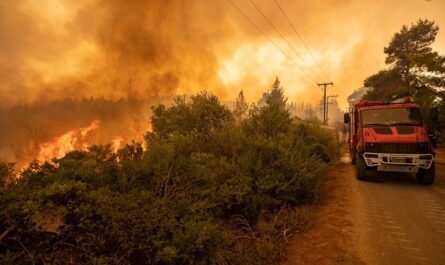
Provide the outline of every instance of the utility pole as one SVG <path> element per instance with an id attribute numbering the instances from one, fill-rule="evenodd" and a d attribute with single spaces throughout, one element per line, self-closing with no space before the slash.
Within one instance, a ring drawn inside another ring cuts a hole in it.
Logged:
<path id="1" fill-rule="evenodd" d="M 331 86 L 335 85 L 332 82 L 328 83 L 321 83 L 316 85 L 324 87 L 323 88 L 323 124 L 326 125 L 327 123 L 327 111 L 326 113 L 327 99 L 326 92 L 327 86 L 331 85 Z"/>
<path id="2" fill-rule="evenodd" d="M 328 101 L 330 100 L 328 99 L 332 98 L 336 98 L 338 97 L 337 93 L 336 95 L 331 95 L 327 96 L 326 114 L 326 123 L 328 122 L 329 118 L 328 113 L 329 115 L 329 104 L 334 104 Z"/>

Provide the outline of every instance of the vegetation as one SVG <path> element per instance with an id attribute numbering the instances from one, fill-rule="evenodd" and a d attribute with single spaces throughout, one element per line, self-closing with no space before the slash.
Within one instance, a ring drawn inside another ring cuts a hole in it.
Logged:
<path id="1" fill-rule="evenodd" d="M 439 107 L 445 111 L 445 95 L 443 91 L 445 87 L 445 57 L 440 55 L 433 50 L 431 46 L 434 42 L 439 29 L 437 25 L 432 21 L 426 20 L 419 20 L 409 27 L 405 25 L 402 27 L 401 31 L 395 34 L 388 46 L 384 48 L 388 69 L 383 70 L 367 78 L 364 83 L 365 87 L 372 87 L 364 97 L 364 99 L 389 101 L 406 96 L 412 96 L 420 106 L 426 118 L 431 107 Z"/>
<path id="2" fill-rule="evenodd" d="M 71 152 L 61 159 L 54 159 L 51 163 L 34 161 L 21 173 L 21 177 L 15 181 L 3 182 L 12 174 L 10 164 L 0 164 L 0 171 L 3 188 L 0 198 L 0 264 L 276 264 L 282 260 L 285 243 L 288 239 L 308 226 L 310 212 L 306 206 L 317 197 L 317 187 L 330 163 L 336 158 L 338 148 L 330 131 L 306 122 L 293 123 L 288 112 L 278 100 L 267 100 L 263 107 L 252 107 L 236 121 L 233 113 L 220 103 L 217 97 L 204 92 L 189 98 L 177 97 L 171 107 L 160 105 L 153 108 L 152 131 L 146 134 L 146 150 L 138 143 L 133 143 L 113 154 L 109 145 L 91 146 L 88 150 Z M 271 95 L 277 94 L 272 88 Z"/>
<path id="3" fill-rule="evenodd" d="M 235 102 L 235 106 L 233 111 L 233 115 L 237 123 L 241 122 L 244 119 L 249 107 L 245 99 L 243 91 L 241 90 L 238 95 Z"/>
<path id="4" fill-rule="evenodd" d="M 12 163 L 0 162 L 0 190 L 6 186 L 8 184 L 13 181 L 14 173 L 14 163 Z"/>
<path id="5" fill-rule="evenodd" d="M 431 47 L 440 28 L 433 21 L 425 20 L 419 20 L 409 27 L 404 25 L 399 33 L 395 33 L 391 41 L 388 46 L 384 48 L 388 68 L 377 73 L 367 78 L 364 82 L 365 87 L 369 88 L 362 99 L 377 100 L 388 102 L 401 97 L 411 96 L 419 106 L 422 112 L 424 121 L 428 123 L 428 130 L 435 133 L 438 137 L 439 142 L 445 142 L 445 136 L 444 130 L 445 124 L 445 56 L 441 56 L 436 52 Z M 439 110 L 439 117 L 438 121 L 434 121 L 430 120 L 430 114 L 434 107 Z M 353 99 L 353 94 L 349 99 Z"/>

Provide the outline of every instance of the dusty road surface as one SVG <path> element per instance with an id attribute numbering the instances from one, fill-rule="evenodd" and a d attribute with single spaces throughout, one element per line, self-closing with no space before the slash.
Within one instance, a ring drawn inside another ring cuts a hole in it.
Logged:
<path id="1" fill-rule="evenodd" d="M 442 162 L 442 154 L 440 152 L 436 169 L 436 182 L 431 186 L 418 185 L 413 175 L 385 173 L 373 176 L 373 181 L 352 181 L 354 195 L 357 199 L 353 204 L 355 216 L 357 246 L 359 255 L 366 264 L 445 264 L 445 166 Z M 348 178 L 353 178 L 350 173 Z"/>
<path id="2" fill-rule="evenodd" d="M 374 265 L 445 264 L 445 153 L 439 151 L 435 183 L 431 187 L 418 184 L 413 175 L 405 174 L 381 173 L 372 176 L 371 181 L 359 181 L 355 179 L 353 166 L 346 161 L 337 166 L 330 174 L 324 188 L 324 195 L 318 206 L 318 213 L 311 228 L 293 243 L 289 249 L 288 265 L 305 264 L 369 264 Z"/>

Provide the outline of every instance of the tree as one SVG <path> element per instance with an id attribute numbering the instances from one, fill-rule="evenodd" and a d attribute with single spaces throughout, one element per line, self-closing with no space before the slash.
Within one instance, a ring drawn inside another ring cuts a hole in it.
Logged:
<path id="1" fill-rule="evenodd" d="M 266 100 L 267 104 L 272 105 L 272 104 L 276 104 L 285 108 L 287 103 L 287 99 L 284 95 L 284 92 L 283 87 L 280 86 L 281 83 L 280 82 L 277 76 L 276 79 L 274 83 L 272 84 L 271 89 L 268 94 Z"/>
<path id="2" fill-rule="evenodd" d="M 404 25 L 399 33 L 395 33 L 388 46 L 383 49 L 386 56 L 385 62 L 390 68 L 381 71 L 367 78 L 364 83 L 366 87 L 372 87 L 365 96 L 364 99 L 389 101 L 404 96 L 412 96 L 420 104 L 422 108 L 428 108 L 436 102 L 440 102 L 438 91 L 445 87 L 445 57 L 441 56 L 431 48 L 439 29 L 437 25 L 432 21 L 426 20 L 419 20 L 409 27 Z M 427 109 L 422 112 L 427 113 Z"/>
<path id="3" fill-rule="evenodd" d="M 261 107 L 267 104 L 268 105 L 277 105 L 283 108 L 286 108 L 287 103 L 287 99 L 284 95 L 284 91 L 283 87 L 280 86 L 281 82 L 280 82 L 278 77 L 276 77 L 276 79 L 272 85 L 269 91 L 263 94 L 262 98 L 258 101 L 258 106 Z"/>
<path id="4" fill-rule="evenodd" d="M 375 74 L 367 78 L 364 82 L 363 86 L 373 88 L 368 90 L 364 97 L 366 99 L 373 100 L 377 100 L 390 101 L 395 98 L 399 98 L 405 96 L 409 96 L 409 92 L 407 91 L 405 83 L 397 69 L 390 69 L 388 70 L 382 70 Z"/>
<path id="5" fill-rule="evenodd" d="M 235 103 L 235 108 L 233 112 L 235 120 L 238 122 L 243 119 L 248 109 L 248 105 L 246 102 L 243 91 L 241 90 L 239 93 Z"/>
<path id="6" fill-rule="evenodd" d="M 252 108 L 249 113 L 249 117 L 246 123 L 246 127 L 252 134 L 257 133 L 272 137 L 284 132 L 288 131 L 291 125 L 292 121 L 291 115 L 287 107 L 287 99 L 284 95 L 284 91 L 280 84 L 278 76 L 268 92 L 264 93 L 263 96 L 258 103 L 258 107 Z"/>
<path id="7" fill-rule="evenodd" d="M 171 134 L 186 135 L 193 134 L 203 139 L 209 138 L 215 130 L 229 126 L 233 121 L 231 112 L 226 106 L 222 105 L 217 97 L 206 92 L 202 92 L 189 98 L 190 100 L 179 96 L 175 98 L 173 106 L 167 109 L 163 104 L 153 108 L 153 114 L 151 122 L 153 132 L 151 133 L 163 138 L 168 138 Z"/>
<path id="8" fill-rule="evenodd" d="M 437 52 L 433 52 L 431 46 L 435 39 L 439 29 L 439 27 L 435 25 L 433 21 L 425 20 L 418 20 L 416 24 L 411 25 L 411 27 L 404 25 L 399 33 L 395 33 L 389 45 L 383 49 L 386 55 L 385 64 L 394 65 L 394 68 L 399 70 L 404 78 L 408 77 L 413 70 L 420 70 L 425 69 L 429 71 L 433 71 L 437 70 L 437 66 L 434 62 L 441 59 Z"/>
<path id="9" fill-rule="evenodd" d="M 0 160 L 0 189 L 2 188 L 12 181 L 14 177 L 14 163 L 2 162 Z"/>

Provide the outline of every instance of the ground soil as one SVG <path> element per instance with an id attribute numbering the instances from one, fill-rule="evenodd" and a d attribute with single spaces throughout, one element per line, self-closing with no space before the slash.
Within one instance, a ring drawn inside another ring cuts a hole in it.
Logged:
<path id="1" fill-rule="evenodd" d="M 316 213 L 311 227 L 304 233 L 295 238 L 288 248 L 288 258 L 285 265 L 316 264 L 316 265 L 333 264 L 366 264 L 359 257 L 360 250 L 355 242 L 359 241 L 357 237 L 358 226 L 355 221 L 357 217 L 353 211 L 356 195 L 351 184 L 351 178 L 347 177 L 351 173 L 351 166 L 345 161 L 340 163 L 329 172 L 326 180 L 321 189 L 321 197 L 314 207 Z"/>

